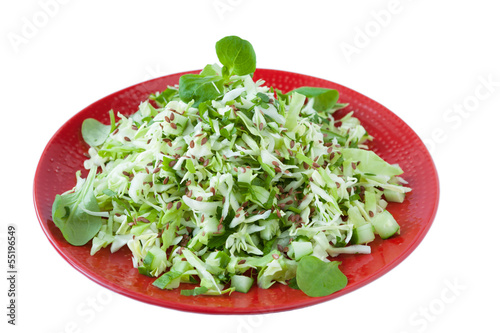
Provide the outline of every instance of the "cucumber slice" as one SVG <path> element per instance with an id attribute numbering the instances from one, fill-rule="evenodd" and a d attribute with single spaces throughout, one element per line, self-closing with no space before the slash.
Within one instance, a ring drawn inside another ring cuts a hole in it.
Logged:
<path id="1" fill-rule="evenodd" d="M 401 203 L 404 201 L 405 197 L 405 193 L 398 192 L 386 189 L 384 191 L 384 196 L 387 201 Z"/>
<path id="2" fill-rule="evenodd" d="M 242 275 L 233 275 L 231 278 L 231 285 L 232 289 L 234 287 L 236 291 L 244 293 L 248 292 L 252 286 L 254 282 L 253 278 Z"/>
<path id="3" fill-rule="evenodd" d="M 377 214 L 372 220 L 371 222 L 377 234 L 379 234 L 382 239 L 387 239 L 395 234 L 399 231 L 400 227 L 392 215 L 386 210 L 381 213 Z"/>
<path id="4" fill-rule="evenodd" d="M 367 223 L 366 221 L 363 217 L 358 207 L 354 206 L 353 206 L 348 209 L 348 213 L 349 221 L 356 227 L 363 225 Z"/>
<path id="5" fill-rule="evenodd" d="M 366 244 L 373 241 L 375 239 L 375 235 L 373 231 L 373 227 L 369 222 L 365 224 L 357 227 L 353 230 L 352 241 L 355 244 Z"/>
<path id="6" fill-rule="evenodd" d="M 294 256 L 295 260 L 299 260 L 303 257 L 313 253 L 313 249 L 312 244 L 311 242 L 304 242 L 302 241 L 296 242 L 295 241 L 291 243 L 291 247 L 293 248 Z"/>

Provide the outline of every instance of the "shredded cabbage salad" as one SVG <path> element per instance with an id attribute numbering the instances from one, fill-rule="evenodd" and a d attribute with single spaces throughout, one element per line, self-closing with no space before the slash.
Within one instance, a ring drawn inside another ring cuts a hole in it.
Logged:
<path id="1" fill-rule="evenodd" d="M 161 289 L 180 288 L 183 295 L 217 295 L 236 292 L 248 292 L 255 284 L 265 289 L 278 282 L 303 291 L 310 296 L 324 296 L 343 288 L 348 282 L 333 258 L 342 253 L 371 253 L 369 243 L 377 237 L 390 238 L 399 232 L 399 226 L 386 208 L 388 201 L 402 202 L 410 189 L 400 175 L 404 172 L 399 166 L 387 163 L 365 145 L 372 138 L 352 112 L 337 118 L 334 112 L 347 106 L 338 102 L 338 91 L 324 88 L 304 87 L 285 93 L 268 86 L 261 80 L 254 81 L 255 54 L 250 43 L 235 36 L 228 36 L 216 43 L 216 51 L 222 65 L 207 65 L 201 73 L 184 75 L 176 85 L 154 94 L 138 106 L 138 111 L 128 117 L 110 112 L 110 126 L 88 118 L 82 125 L 82 135 L 90 147 L 84 166 L 90 173 L 84 179 L 78 171 L 76 188 L 56 197 L 53 206 L 53 220 L 70 244 L 83 245 L 92 240 L 91 255 L 107 247 L 114 252 L 125 246 L 131 250 L 133 264 L 141 274 L 156 278 L 152 284 Z"/>

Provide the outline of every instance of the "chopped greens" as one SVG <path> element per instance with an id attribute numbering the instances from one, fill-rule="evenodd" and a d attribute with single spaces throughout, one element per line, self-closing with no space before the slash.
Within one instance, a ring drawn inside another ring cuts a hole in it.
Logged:
<path id="1" fill-rule="evenodd" d="M 207 65 L 201 73 L 182 75 L 178 85 L 156 93 L 138 106 L 137 112 L 128 117 L 110 112 L 110 126 L 93 119 L 84 120 L 81 134 L 89 146 L 89 158 L 83 166 L 90 170 L 86 179 L 82 179 L 78 170 L 76 188 L 54 198 L 52 213 L 54 222 L 69 243 L 79 246 L 92 240 L 91 255 L 108 246 L 113 253 L 125 245 L 131 250 L 133 264 L 141 274 L 156 278 L 153 285 L 161 289 L 181 288 L 181 294 L 187 296 L 244 293 L 255 287 L 268 288 L 277 282 L 300 290 L 312 297 L 329 295 L 345 287 L 348 279 L 339 269 L 340 261 L 330 261 L 341 253 L 370 253 L 369 243 L 377 236 L 386 239 L 398 233 L 401 227 L 386 209 L 387 201 L 402 202 L 410 189 L 400 175 L 404 172 L 399 166 L 388 163 L 367 148 L 366 143 L 372 139 L 352 111 L 340 118 L 334 113 L 348 104 L 339 103 L 338 90 L 303 86 L 286 94 L 252 78 L 257 62 L 251 43 L 235 36 L 227 36 L 216 43 L 216 52 L 221 65 Z M 186 283 L 196 284 L 195 288 L 185 288 Z"/>

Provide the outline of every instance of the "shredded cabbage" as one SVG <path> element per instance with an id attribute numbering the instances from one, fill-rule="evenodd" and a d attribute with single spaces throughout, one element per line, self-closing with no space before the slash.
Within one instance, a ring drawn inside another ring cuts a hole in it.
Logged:
<path id="1" fill-rule="evenodd" d="M 93 191 L 102 212 L 85 212 L 102 218 L 102 227 L 93 239 L 91 255 L 111 244 L 111 253 L 127 245 L 133 256 L 133 264 L 142 274 L 158 277 L 167 272 L 162 288 L 178 288 L 181 282 L 200 282 L 199 293 L 221 294 L 233 291 L 227 285 L 234 274 L 255 274 L 259 288 L 268 288 L 276 282 L 286 284 L 295 278 L 298 260 L 305 255 L 311 255 L 325 261 L 342 253 L 370 253 L 370 246 L 351 242 L 357 226 L 370 223 L 374 216 L 385 211 L 384 190 L 403 194 L 411 190 L 400 176 L 403 171 L 399 166 L 389 164 L 367 148 L 367 142 L 372 139 L 352 112 L 341 118 L 334 113 L 346 105 L 338 103 L 323 112 L 314 109 L 316 97 L 307 97 L 297 92 L 286 94 L 265 85 L 262 80 L 254 82 L 251 75 L 234 75 L 222 85 L 224 91 L 216 98 L 207 100 L 194 107 L 193 100 L 187 103 L 180 98 L 179 87 L 170 87 L 164 92 L 155 94 L 138 106 L 137 112 L 128 117 L 118 113 L 118 120 L 103 143 L 89 148 L 89 159 L 83 164 L 88 170 L 94 165 L 102 169 L 93 182 Z M 209 64 L 207 72 L 222 76 L 220 67 Z M 366 198 L 370 197 L 369 208 Z"/>

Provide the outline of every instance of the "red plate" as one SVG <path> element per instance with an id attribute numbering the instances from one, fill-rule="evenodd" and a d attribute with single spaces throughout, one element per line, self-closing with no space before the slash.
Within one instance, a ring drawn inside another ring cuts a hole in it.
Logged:
<path id="1" fill-rule="evenodd" d="M 389 204 L 389 209 L 401 226 L 401 235 L 385 241 L 377 240 L 372 243 L 372 255 L 342 255 L 336 259 L 342 261 L 341 268 L 348 278 L 349 282 L 346 288 L 329 296 L 318 298 L 308 297 L 300 291 L 278 284 L 266 290 L 253 287 L 248 294 L 237 293 L 221 296 L 181 296 L 178 290 L 169 291 L 156 288 L 151 284 L 154 280 L 138 273 L 132 266 L 131 254 L 126 246 L 112 255 L 108 249 L 99 251 L 96 255 L 90 257 L 90 243 L 82 247 L 76 247 L 69 245 L 51 219 L 51 208 L 55 195 L 72 188 L 75 184 L 75 171 L 83 168 L 84 154 L 88 148 L 81 137 L 80 130 L 83 120 L 92 117 L 109 124 L 108 113 L 110 109 L 128 115 L 136 111 L 140 102 L 148 98 L 151 93 L 164 90 L 167 86 L 177 84 L 181 73 L 166 76 L 135 85 L 105 97 L 76 114 L 59 129 L 49 142 L 42 155 L 37 168 L 34 181 L 34 205 L 42 228 L 50 242 L 64 259 L 90 279 L 111 290 L 140 301 L 177 310 L 217 314 L 244 314 L 274 312 L 294 309 L 319 303 L 339 297 L 355 290 L 378 278 L 396 266 L 416 248 L 428 231 L 437 211 L 439 196 L 438 176 L 429 152 L 414 131 L 397 116 L 380 104 L 352 90 L 337 84 L 313 77 L 282 71 L 259 69 L 255 72 L 255 79 L 262 78 L 271 86 L 287 91 L 302 86 L 314 86 L 338 89 L 341 102 L 349 102 L 348 111 L 353 110 L 355 115 L 374 138 L 370 147 L 389 163 L 399 163 L 405 172 L 403 176 L 413 190 L 402 204 Z"/>

